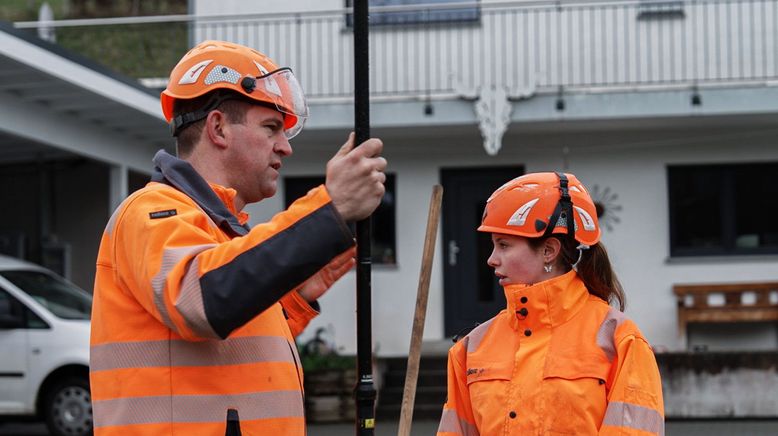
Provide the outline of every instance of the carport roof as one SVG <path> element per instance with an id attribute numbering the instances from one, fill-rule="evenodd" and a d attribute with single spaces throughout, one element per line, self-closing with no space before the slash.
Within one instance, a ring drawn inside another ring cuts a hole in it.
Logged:
<path id="1" fill-rule="evenodd" d="M 33 107 L 36 113 L 40 110 L 42 124 L 47 117 L 68 118 L 74 123 L 94 127 L 123 143 L 137 143 L 143 150 L 163 148 L 172 142 L 167 125 L 162 115 L 157 92 L 146 88 L 137 81 L 123 76 L 79 55 L 70 52 L 57 45 L 40 39 L 26 31 L 16 29 L 9 23 L 0 21 L 0 91 L 22 106 Z M 48 142 L 34 135 L 29 135 L 7 123 L 0 122 L 0 161 L 19 161 L 43 155 L 50 157 L 65 153 L 78 153 L 77 149 L 58 146 L 55 141 Z M 112 161 L 110 157 L 102 160 Z"/>

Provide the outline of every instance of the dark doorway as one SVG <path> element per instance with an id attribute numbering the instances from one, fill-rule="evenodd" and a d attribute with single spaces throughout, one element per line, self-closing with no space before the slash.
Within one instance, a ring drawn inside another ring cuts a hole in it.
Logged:
<path id="1" fill-rule="evenodd" d="M 506 182 L 523 174 L 523 166 L 501 167 L 454 169 L 441 169 L 441 178 L 444 189 L 443 207 L 444 293 L 445 336 L 452 336 L 489 319 L 505 307 L 505 298 L 493 272 L 486 262 L 492 250 L 491 238 L 489 234 L 477 232 L 486 201 L 490 194 Z"/>

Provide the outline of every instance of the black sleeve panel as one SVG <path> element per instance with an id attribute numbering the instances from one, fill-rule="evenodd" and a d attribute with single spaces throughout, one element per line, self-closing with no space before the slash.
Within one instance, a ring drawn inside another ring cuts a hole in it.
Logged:
<path id="1" fill-rule="evenodd" d="M 213 329 L 220 337 L 225 338 L 234 330 L 245 324 L 279 300 L 282 296 L 302 283 L 354 244 L 353 237 L 339 216 L 333 205 L 329 203 L 301 219 L 285 230 L 238 256 L 231 262 L 205 274 L 200 278 L 204 307 L 207 318 Z"/>

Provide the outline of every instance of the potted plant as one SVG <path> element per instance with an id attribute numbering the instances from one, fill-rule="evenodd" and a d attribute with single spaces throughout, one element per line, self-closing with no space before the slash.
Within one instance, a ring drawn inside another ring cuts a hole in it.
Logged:
<path id="1" fill-rule="evenodd" d="M 304 372 L 304 382 L 306 409 L 306 417 L 309 422 L 334 422 L 354 420 L 355 412 L 353 392 L 356 377 L 355 362 L 355 357 L 340 355 L 322 338 L 325 328 L 319 328 L 312 339 L 299 347 L 299 353 Z"/>

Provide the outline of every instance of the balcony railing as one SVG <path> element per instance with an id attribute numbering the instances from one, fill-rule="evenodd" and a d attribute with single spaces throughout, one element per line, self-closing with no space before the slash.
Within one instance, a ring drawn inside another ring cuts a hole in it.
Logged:
<path id="1" fill-rule="evenodd" d="M 761 84 L 778 80 L 778 0 L 595 1 L 427 4 L 423 6 L 371 8 L 371 16 L 383 18 L 370 27 L 371 93 L 375 98 L 432 98 L 457 95 L 485 85 L 501 86 L 513 93 L 588 90 L 639 89 L 668 87 Z M 179 16 L 57 21 L 46 24 L 56 30 L 57 42 L 133 77 L 164 77 L 192 42 L 207 39 L 224 39 L 252 46 L 294 69 L 310 98 L 329 99 L 351 98 L 353 87 L 352 35 L 348 8 L 329 11 L 230 16 Z M 15 26 L 33 30 L 41 24 L 37 22 L 22 22 Z M 416 19 L 385 19 L 394 12 L 400 18 L 416 15 Z"/>

